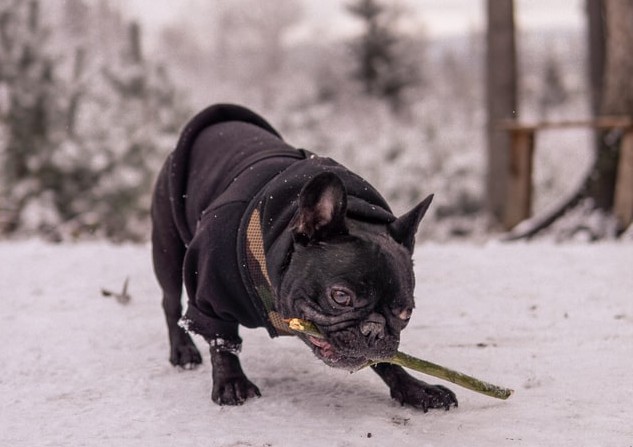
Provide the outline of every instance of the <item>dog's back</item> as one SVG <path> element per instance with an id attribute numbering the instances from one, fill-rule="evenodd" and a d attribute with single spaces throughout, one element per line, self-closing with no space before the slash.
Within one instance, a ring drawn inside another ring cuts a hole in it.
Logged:
<path id="1" fill-rule="evenodd" d="M 245 197 L 252 197 L 252 192 L 257 190 L 277 172 L 277 163 L 264 163 L 260 162 L 277 158 L 283 164 L 289 164 L 303 157 L 303 154 L 286 144 L 274 128 L 258 115 L 248 109 L 234 105 L 220 104 L 209 107 L 194 117 L 184 129 L 176 148 L 170 156 L 159 176 L 156 189 L 168 195 L 171 206 L 170 218 L 174 221 L 181 239 L 186 243 L 190 241 L 197 222 L 204 210 L 214 203 L 233 183 L 239 176 L 241 192 L 236 190 L 233 194 L 243 193 Z"/>

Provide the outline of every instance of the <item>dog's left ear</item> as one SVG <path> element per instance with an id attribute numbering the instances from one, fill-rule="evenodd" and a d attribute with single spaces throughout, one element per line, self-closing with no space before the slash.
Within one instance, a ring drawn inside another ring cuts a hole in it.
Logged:
<path id="1" fill-rule="evenodd" d="M 415 236 L 417 232 L 419 224 L 427 211 L 435 195 L 431 194 L 410 211 L 397 219 L 388 226 L 388 229 L 393 238 L 399 243 L 403 245 L 409 252 L 413 253 L 415 241 Z"/>
<path id="2" fill-rule="evenodd" d="M 299 209 L 291 226 L 295 240 L 302 242 L 307 242 L 315 240 L 322 240 L 330 236 L 348 233 L 345 218 L 347 207 L 347 194 L 344 184 L 335 173 L 325 172 L 316 176 L 303 187 L 299 197 Z"/>

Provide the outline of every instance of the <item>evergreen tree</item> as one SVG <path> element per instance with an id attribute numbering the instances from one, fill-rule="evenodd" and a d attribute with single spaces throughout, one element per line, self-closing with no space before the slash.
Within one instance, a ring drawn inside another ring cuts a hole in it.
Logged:
<path id="1" fill-rule="evenodd" d="M 361 82 L 366 94 L 386 99 L 390 103 L 394 110 L 398 111 L 403 105 L 403 95 L 406 89 L 420 83 L 421 79 L 419 68 L 419 64 L 414 63 L 405 44 L 405 38 L 396 32 L 398 11 L 392 8 L 386 7 L 377 0 L 357 0 L 347 6 L 349 12 L 363 22 L 364 29 L 360 37 L 355 40 L 352 45 L 352 50 L 356 63 L 356 68 L 353 74 L 355 78 Z"/>

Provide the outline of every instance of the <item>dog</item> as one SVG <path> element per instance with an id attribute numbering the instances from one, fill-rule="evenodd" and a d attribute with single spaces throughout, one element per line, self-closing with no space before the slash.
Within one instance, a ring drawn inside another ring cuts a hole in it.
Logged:
<path id="1" fill-rule="evenodd" d="M 169 335 L 171 364 L 189 369 L 203 362 L 190 334 L 200 334 L 210 346 L 213 385 L 211 400 L 220 405 L 239 405 L 262 394 L 243 372 L 238 356 L 242 342 L 237 327 L 265 327 L 272 337 L 289 333 L 283 319 L 302 318 L 313 322 L 323 336 L 297 335 L 328 366 L 353 370 L 374 361 L 387 360 L 397 352 L 401 331 L 408 325 L 414 306 L 414 278 L 412 257 L 417 229 L 432 200 L 432 194 L 402 217 L 396 218 L 379 192 L 361 177 L 332 160 L 289 145 L 265 119 L 248 109 L 237 105 L 219 104 L 204 109 L 185 126 L 177 145 L 159 172 L 151 204 L 153 266 L 163 294 L 163 306 Z M 456 395 L 446 387 L 424 383 L 395 365 L 384 362 L 370 366 L 388 386 L 392 397 L 400 403 L 424 410 L 457 406 Z M 181 296 L 183 282 L 188 296 L 188 306 L 183 315 Z"/>

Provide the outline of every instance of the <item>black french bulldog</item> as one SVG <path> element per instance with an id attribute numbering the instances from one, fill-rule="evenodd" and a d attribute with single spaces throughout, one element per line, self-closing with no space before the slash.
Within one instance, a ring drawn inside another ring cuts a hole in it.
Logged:
<path id="1" fill-rule="evenodd" d="M 245 376 L 237 356 L 241 345 L 237 326 L 266 327 L 272 337 L 285 333 L 281 319 L 297 317 L 313 321 L 325 338 L 299 335 L 319 359 L 336 368 L 356 369 L 369 361 L 391 358 L 398 348 L 400 332 L 406 327 L 413 309 L 414 276 L 411 259 L 417 227 L 433 199 L 431 195 L 402 217 L 395 218 L 383 198 L 370 184 L 338 163 L 289 146 L 264 119 L 244 107 L 222 104 L 206 108 L 186 126 L 177 145 L 159 174 L 152 202 L 152 236 L 154 269 L 163 292 L 163 303 L 171 345 L 170 363 L 189 369 L 201 363 L 201 357 L 188 332 L 202 335 L 210 345 L 213 379 L 212 400 L 221 405 L 239 405 L 249 398 L 260 396 L 260 390 Z M 455 394 L 443 386 L 429 385 L 407 374 L 402 367 L 380 362 L 372 367 L 389 387 L 395 400 L 424 410 L 457 406 Z M 181 292 L 183 281 L 189 298 L 186 313 L 182 315 Z"/>

